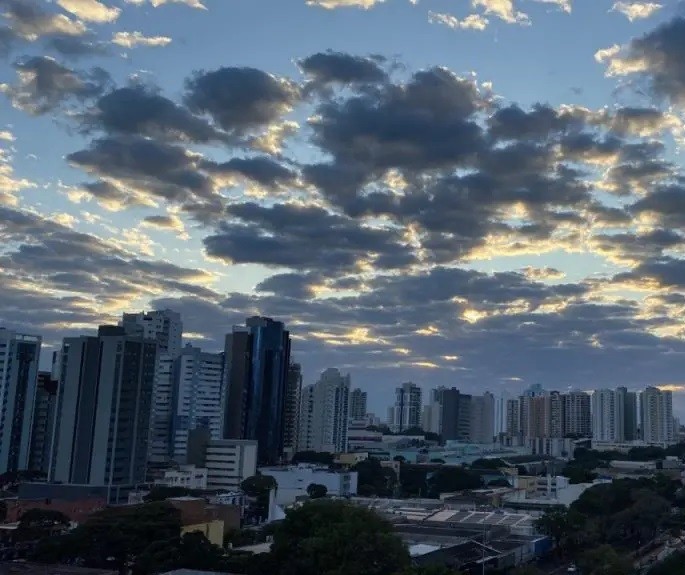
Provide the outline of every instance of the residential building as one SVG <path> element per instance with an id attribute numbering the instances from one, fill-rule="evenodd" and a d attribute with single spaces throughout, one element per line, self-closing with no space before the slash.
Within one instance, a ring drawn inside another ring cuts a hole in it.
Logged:
<path id="1" fill-rule="evenodd" d="M 28 469 L 35 471 L 41 471 L 47 475 L 49 469 L 50 455 L 56 410 L 58 383 L 49 372 L 39 372 L 37 382 L 31 436 L 31 445 L 29 457 Z"/>
<path id="2" fill-rule="evenodd" d="M 288 370 L 287 381 L 287 386 L 285 402 L 284 425 L 284 452 L 288 454 L 292 455 L 298 450 L 297 446 L 299 438 L 299 425 L 300 407 L 302 384 L 303 379 L 301 365 L 297 363 L 291 363 Z"/>
<path id="3" fill-rule="evenodd" d="M 400 387 L 396 388 L 395 395 L 395 405 L 389 408 L 388 419 L 388 425 L 393 432 L 399 433 L 407 429 L 419 427 L 421 423 L 422 403 L 422 392 L 421 388 L 414 384 L 410 383 L 403 383 Z"/>
<path id="4" fill-rule="evenodd" d="M 135 313 L 124 313 L 119 323 L 124 329 L 127 335 L 136 336 L 140 338 L 156 340 L 159 354 L 167 354 L 173 358 L 177 357 L 181 353 L 182 343 L 183 326 L 180 314 L 169 309 Z"/>
<path id="5" fill-rule="evenodd" d="M 49 480 L 58 482 L 87 485 L 128 486 L 145 480 L 147 449 L 152 395 L 156 362 L 157 342 L 143 337 L 127 335 L 123 327 L 101 326 L 96 337 L 88 336 L 65 338 L 60 355 L 60 376 Z"/>
<path id="6" fill-rule="evenodd" d="M 239 488 L 242 482 L 256 473 L 258 454 L 258 446 L 256 440 L 244 440 L 222 439 L 210 441 L 207 445 L 204 465 L 207 470 L 207 488 L 233 491 Z"/>
<path id="7" fill-rule="evenodd" d="M 629 391 L 625 388 L 618 387 L 624 399 L 624 437 L 625 441 L 634 441 L 639 439 L 638 424 L 637 393 Z"/>
<path id="8" fill-rule="evenodd" d="M 469 440 L 474 443 L 485 444 L 489 444 L 493 443 L 495 432 L 495 399 L 492 393 L 487 392 L 481 396 L 471 396 Z"/>
<path id="9" fill-rule="evenodd" d="M 572 458 L 575 450 L 575 444 L 573 439 L 564 438 L 536 437 L 526 438 L 526 446 L 532 455 L 542 455 L 551 457 L 566 458 Z"/>
<path id="10" fill-rule="evenodd" d="M 225 405 L 223 437 L 227 439 L 257 440 L 259 447 L 258 460 L 264 463 L 274 463 L 280 461 L 284 452 L 286 420 L 285 413 L 288 373 L 290 362 L 290 336 L 283 323 L 264 317 L 251 317 L 246 320 L 246 326 L 234 326 L 233 333 L 226 335 L 225 354 L 226 361 L 227 393 Z"/>
<path id="11" fill-rule="evenodd" d="M 365 418 L 367 414 L 367 392 L 362 391 L 360 388 L 356 388 L 350 392 L 350 419 L 356 420 L 360 420 Z"/>
<path id="12" fill-rule="evenodd" d="M 189 431 L 201 427 L 207 428 L 210 433 L 210 439 L 220 439 L 222 423 L 221 397 L 223 381 L 224 357 L 222 353 L 207 353 L 188 344 L 175 361 L 171 425 L 171 458 L 178 463 L 186 463 Z"/>
<path id="13" fill-rule="evenodd" d="M 442 430 L 441 434 L 443 440 L 448 441 L 458 440 L 461 441 L 469 441 L 471 434 L 471 405 L 472 399 L 471 395 L 463 394 L 456 388 L 446 389 L 442 392 Z"/>
<path id="14" fill-rule="evenodd" d="M 307 487 L 312 484 L 324 485 L 327 489 L 327 494 L 331 496 L 346 497 L 356 495 L 357 491 L 358 474 L 354 471 L 342 470 L 332 470 L 327 467 L 307 464 L 302 464 L 295 466 L 273 467 L 260 467 L 259 472 L 263 475 L 271 476 L 275 479 L 278 486 L 275 495 L 275 504 L 280 505 L 288 505 L 294 503 L 298 497 L 307 497 Z"/>
<path id="15" fill-rule="evenodd" d="M 557 391 L 552 391 L 544 396 L 544 432 L 543 437 L 556 438 L 562 438 L 564 435 L 564 414 L 563 410 L 564 402 L 562 394 Z"/>
<path id="16" fill-rule="evenodd" d="M 312 386 L 308 386 L 303 394 L 302 411 L 300 418 L 302 422 L 299 449 L 323 452 L 339 453 L 347 450 L 347 438 L 349 414 L 349 405 L 350 375 L 343 376 L 337 369 L 331 368 L 323 372 L 318 382 Z"/>
<path id="17" fill-rule="evenodd" d="M 161 485 L 169 487 L 181 487 L 194 490 L 206 490 L 208 483 L 208 470 L 205 468 L 198 468 L 193 465 L 182 465 L 177 469 L 165 471 L 163 479 L 156 481 L 156 485 Z"/>
<path id="18" fill-rule="evenodd" d="M 32 421 L 36 392 L 36 386 L 41 345 L 41 338 L 37 336 L 27 335 L 0 327 L 0 473 L 28 469 L 31 441 Z"/>
<path id="19" fill-rule="evenodd" d="M 661 390 L 655 387 L 648 387 L 641 393 L 640 402 L 640 415 L 642 439 L 645 443 L 652 444 L 661 443 L 670 444 L 675 443 L 675 438 L 673 424 L 672 395 L 672 391 Z"/>
<path id="20" fill-rule="evenodd" d="M 591 406 L 591 400 L 590 395 L 584 392 L 572 391 L 567 394 L 562 395 L 563 407 L 563 436 L 576 435 L 580 437 L 590 437 L 592 433 Z"/>
<path id="21" fill-rule="evenodd" d="M 522 400 L 517 398 L 518 399 L 508 399 L 506 402 L 506 434 L 512 437 L 519 436 L 522 434 L 521 421 L 521 410 Z"/>
<path id="22" fill-rule="evenodd" d="M 496 436 L 507 432 L 507 403 L 509 399 L 509 393 L 503 392 L 498 396 L 496 396 L 495 401 L 494 432 Z"/>
<path id="23" fill-rule="evenodd" d="M 625 440 L 624 431 L 624 408 L 625 406 L 624 395 L 620 390 L 601 389 L 595 390 L 592 396 L 592 434 L 595 441 L 621 442 Z"/>
<path id="24" fill-rule="evenodd" d="M 429 400 L 423 409 L 421 421 L 421 426 L 424 431 L 439 434 L 442 432 L 442 409 L 443 395 L 446 388 L 443 386 L 431 390 L 429 394 Z"/>

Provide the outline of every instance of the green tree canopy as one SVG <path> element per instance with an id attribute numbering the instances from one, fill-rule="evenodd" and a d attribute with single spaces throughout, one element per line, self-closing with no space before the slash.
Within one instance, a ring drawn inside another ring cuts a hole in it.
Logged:
<path id="1" fill-rule="evenodd" d="M 328 465 L 333 463 L 335 458 L 334 454 L 326 452 L 305 451 L 295 453 L 292 459 L 292 464 L 306 463 L 310 463 Z"/>
<path id="2" fill-rule="evenodd" d="M 428 478 L 428 482 L 429 496 L 437 498 L 442 493 L 460 491 L 470 489 L 476 489 L 482 486 L 481 478 L 478 474 L 461 467 L 444 466 L 434 472 L 432 476 Z"/>
<path id="3" fill-rule="evenodd" d="M 372 511 L 337 501 L 319 500 L 306 503 L 300 508 L 289 512 L 284 521 L 276 528 L 271 553 L 259 557 L 258 564 L 254 567 L 255 573 L 268 573 L 272 575 L 333 575 L 354 574 L 375 575 L 394 575 L 409 567 L 410 557 L 403 543 L 394 533 L 390 524 Z"/>
<path id="4" fill-rule="evenodd" d="M 582 575 L 630 575 L 633 571 L 633 565 L 631 560 L 624 555 L 619 555 L 614 548 L 609 545 L 601 545 L 582 554 L 578 561 L 578 566 Z"/>
<path id="5" fill-rule="evenodd" d="M 326 486 L 324 485 L 312 483 L 307 488 L 307 492 L 308 496 L 312 499 L 317 499 L 321 498 L 326 497 L 328 490 Z"/>
<path id="6" fill-rule="evenodd" d="M 222 548 L 212 544 L 201 532 L 191 532 L 171 541 L 165 540 L 159 540 L 152 543 L 137 557 L 133 569 L 133 575 L 151 575 L 182 568 L 209 571 L 221 571 L 227 568 L 226 560 Z"/>
<path id="7" fill-rule="evenodd" d="M 378 459 L 370 458 L 356 464 L 352 469 L 358 473 L 358 494 L 365 496 L 391 496 L 397 480 L 397 477 L 393 469 L 382 467 Z"/>

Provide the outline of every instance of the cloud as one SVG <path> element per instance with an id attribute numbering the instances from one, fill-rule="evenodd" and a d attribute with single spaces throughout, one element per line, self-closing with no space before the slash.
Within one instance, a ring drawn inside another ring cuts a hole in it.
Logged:
<path id="1" fill-rule="evenodd" d="M 156 8 L 163 5 L 175 3 L 179 4 L 183 4 L 187 6 L 192 8 L 206 10 L 206 6 L 199 0 L 125 0 L 125 2 L 132 4 L 138 5 L 142 5 L 146 3 L 146 1 L 154 7 Z"/>
<path id="2" fill-rule="evenodd" d="M 14 173 L 11 151 L 8 147 L 14 140 L 13 134 L 9 131 L 3 130 L 0 133 L 0 206 L 16 206 L 19 202 L 17 195 L 21 190 L 31 188 L 37 185 L 26 178 L 17 178 Z"/>
<path id="3" fill-rule="evenodd" d="M 0 0 L 0 9 L 4 9 L 4 17 L 9 20 L 11 29 L 19 36 L 26 40 L 33 41 L 43 36 L 58 34 L 76 36 L 86 33 L 87 29 L 83 23 L 72 19 L 62 14 L 53 14 L 46 12 L 32 0 Z"/>
<path id="4" fill-rule="evenodd" d="M 274 76 L 253 68 L 220 68 L 209 72 L 197 72 L 187 81 L 185 103 L 193 113 L 210 115 L 221 128 L 234 135 L 241 136 L 279 121 L 300 99 L 299 87 L 291 81 Z"/>
<path id="5" fill-rule="evenodd" d="M 15 107 L 33 115 L 44 114 L 53 110 L 65 102 L 74 99 L 82 101 L 96 97 L 102 93 L 110 82 L 109 74 L 101 68 L 94 68 L 87 72 L 79 72 L 66 67 L 49 57 L 38 56 L 13 64 L 19 78 L 17 85 L 1 84 L 0 90 L 8 96 Z"/>
<path id="6" fill-rule="evenodd" d="M 570 13 L 572 12 L 572 7 L 571 0 L 535 0 L 535 1 L 547 4 L 553 4 L 558 6 L 563 12 Z"/>
<path id="7" fill-rule="evenodd" d="M 429 22 L 442 24 L 453 29 L 467 29 L 483 31 L 488 27 L 489 20 L 481 15 L 475 14 L 468 15 L 464 19 L 460 20 L 454 16 L 446 13 L 437 13 L 429 10 Z"/>
<path id="8" fill-rule="evenodd" d="M 164 36 L 144 36 L 140 31 L 136 31 L 132 32 L 116 32 L 112 38 L 112 43 L 127 48 L 133 48 L 137 46 L 156 47 L 164 47 L 172 42 L 171 38 Z"/>
<path id="9" fill-rule="evenodd" d="M 310 6 L 316 6 L 328 9 L 332 9 L 350 7 L 355 7 L 365 9 L 371 8 L 377 4 L 383 3 L 386 0 L 306 0 L 306 4 Z"/>
<path id="10" fill-rule="evenodd" d="M 620 1 L 615 3 L 610 11 L 616 11 L 621 13 L 627 17 L 629 21 L 633 22 L 635 20 L 649 18 L 662 8 L 662 5 L 654 2 L 628 2 Z"/>
<path id="11" fill-rule="evenodd" d="M 317 53 L 299 61 L 298 64 L 303 73 L 310 79 L 311 85 L 320 89 L 332 85 L 339 84 L 344 85 L 369 84 L 383 82 L 387 79 L 387 74 L 379 65 L 378 59 L 365 58 L 338 52 L 329 51 L 324 53 Z"/>
<path id="12" fill-rule="evenodd" d="M 58 5 L 78 18 L 82 20 L 101 24 L 114 22 L 120 15 L 121 9 L 107 6 L 97 0 L 58 0 Z"/>
<path id="13" fill-rule="evenodd" d="M 494 16 L 510 24 L 521 24 L 525 25 L 530 24 L 530 20 L 527 14 L 516 10 L 514 4 L 514 0 L 471 0 L 472 8 L 482 8 L 485 14 Z"/>

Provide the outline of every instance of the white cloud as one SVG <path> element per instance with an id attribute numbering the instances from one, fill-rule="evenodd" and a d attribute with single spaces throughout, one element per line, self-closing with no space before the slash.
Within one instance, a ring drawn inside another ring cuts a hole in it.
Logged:
<path id="1" fill-rule="evenodd" d="M 650 17 L 663 7 L 662 5 L 654 2 L 631 2 L 617 1 L 610 10 L 619 12 L 626 16 L 631 22 L 638 19 L 645 19 Z"/>
<path id="2" fill-rule="evenodd" d="M 384 2 L 386 0 L 307 0 L 306 4 L 310 6 L 318 6 L 327 9 L 333 9 L 345 7 L 356 7 L 366 9 L 370 8 L 377 4 Z"/>
<path id="3" fill-rule="evenodd" d="M 207 10 L 206 6 L 199 0 L 124 0 L 128 3 L 137 5 L 141 5 L 147 2 L 151 4 L 154 8 L 161 6 L 165 4 L 173 3 L 184 4 L 192 8 Z"/>
<path id="4" fill-rule="evenodd" d="M 6 141 L 10 142 L 15 140 L 14 136 L 13 135 L 10 131 L 4 130 L 0 132 L 0 141 Z"/>
<path id="5" fill-rule="evenodd" d="M 488 27 L 489 20 L 483 16 L 478 14 L 472 14 L 461 20 L 457 19 L 455 16 L 445 13 L 438 13 L 430 11 L 428 15 L 430 23 L 436 23 L 441 24 L 453 29 L 469 29 L 482 31 Z"/>
<path id="6" fill-rule="evenodd" d="M 572 11 L 571 0 L 534 0 L 541 3 L 553 4 L 556 5 L 563 11 L 567 13 L 571 13 Z"/>
<path id="7" fill-rule="evenodd" d="M 161 47 L 168 45 L 172 40 L 171 38 L 163 36 L 156 36 L 146 37 L 140 32 L 136 31 L 134 32 L 117 32 L 112 39 L 112 43 L 128 48 L 132 48 L 136 46 Z"/>
<path id="8" fill-rule="evenodd" d="M 483 8 L 485 14 L 490 14 L 508 23 L 526 25 L 530 23 L 530 19 L 525 13 L 515 10 L 513 0 L 472 0 L 472 4 L 473 8 Z"/>
<path id="9" fill-rule="evenodd" d="M 98 0 L 58 0 L 58 5 L 64 9 L 82 20 L 97 23 L 106 23 L 115 21 L 121 13 L 121 9 L 113 7 L 109 7 Z"/>
<path id="10" fill-rule="evenodd" d="M 611 47 L 599 50 L 595 53 L 594 57 L 597 62 L 608 64 L 606 72 L 606 76 L 622 76 L 644 71 L 648 68 L 648 63 L 641 58 L 636 57 L 620 56 L 622 49 L 620 45 L 616 44 Z"/>

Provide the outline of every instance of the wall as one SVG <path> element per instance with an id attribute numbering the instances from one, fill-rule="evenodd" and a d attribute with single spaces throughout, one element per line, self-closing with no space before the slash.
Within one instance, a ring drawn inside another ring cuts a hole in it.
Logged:
<path id="1" fill-rule="evenodd" d="M 218 519 L 203 523 L 183 526 L 181 529 L 181 534 L 196 532 L 200 532 L 204 534 L 210 542 L 214 544 L 214 545 L 223 546 L 224 526 L 224 522 Z"/>
<path id="2" fill-rule="evenodd" d="M 25 512 L 31 509 L 36 509 L 58 511 L 64 514 L 73 521 L 80 523 L 84 521 L 93 513 L 105 507 L 107 503 L 105 497 L 76 500 L 41 499 L 33 500 L 6 499 L 7 511 L 6 522 L 17 522 Z"/>

